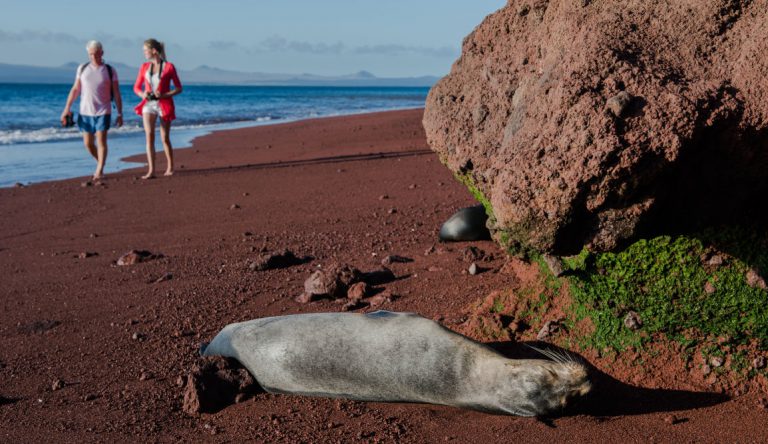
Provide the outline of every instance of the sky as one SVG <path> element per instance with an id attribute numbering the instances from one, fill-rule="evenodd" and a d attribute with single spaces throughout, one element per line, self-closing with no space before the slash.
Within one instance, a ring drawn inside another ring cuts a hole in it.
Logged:
<path id="1" fill-rule="evenodd" d="M 142 42 L 149 37 L 165 42 L 167 58 L 181 69 L 191 69 L 203 65 L 237 71 L 298 74 L 341 75 L 366 70 L 380 77 L 439 76 L 447 74 L 460 53 L 461 42 L 486 16 L 504 6 L 505 0 L 188 0 L 133 0 L 129 2 L 69 0 L 0 0 L 0 63 L 41 66 L 59 66 L 66 63 L 88 61 L 84 43 L 93 38 L 103 42 L 106 62 L 137 66 L 143 61 Z"/>

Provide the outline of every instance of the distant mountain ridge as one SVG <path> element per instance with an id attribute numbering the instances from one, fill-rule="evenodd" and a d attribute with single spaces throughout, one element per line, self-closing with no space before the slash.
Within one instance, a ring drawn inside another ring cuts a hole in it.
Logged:
<path id="1" fill-rule="evenodd" d="M 241 85 L 308 86 L 411 86 L 430 87 L 440 78 L 431 76 L 389 78 L 380 78 L 367 71 L 360 71 L 353 74 L 338 76 L 324 76 L 306 73 L 300 74 L 249 72 L 232 71 L 203 65 L 191 70 L 179 70 L 179 74 L 184 84 Z M 70 62 L 58 67 L 43 67 L 6 64 L 0 63 L 0 83 L 73 83 L 76 68 L 88 60 L 80 62 Z M 121 83 L 132 83 L 139 68 L 120 63 L 107 62 L 117 70 Z"/>

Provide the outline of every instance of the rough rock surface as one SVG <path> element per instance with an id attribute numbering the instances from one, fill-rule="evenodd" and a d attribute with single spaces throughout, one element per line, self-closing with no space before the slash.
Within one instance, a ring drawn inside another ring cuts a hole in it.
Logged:
<path id="1" fill-rule="evenodd" d="M 181 380 L 184 387 L 183 402 L 183 411 L 189 415 L 216 412 L 232 404 L 261 391 L 261 388 L 246 369 L 235 360 L 221 357 L 201 357 L 188 374 Z"/>
<path id="2" fill-rule="evenodd" d="M 489 224 L 495 239 L 510 247 L 529 247 L 544 252 L 573 253 L 585 245 L 594 251 L 606 251 L 637 234 L 693 221 L 711 222 L 765 209 L 755 204 L 766 191 L 768 100 L 768 26 L 768 1 L 717 0 L 666 2 L 658 0 L 552 1 L 514 0 L 489 17 L 464 40 L 462 56 L 429 94 L 424 121 L 429 143 L 443 161 L 494 212 Z"/>

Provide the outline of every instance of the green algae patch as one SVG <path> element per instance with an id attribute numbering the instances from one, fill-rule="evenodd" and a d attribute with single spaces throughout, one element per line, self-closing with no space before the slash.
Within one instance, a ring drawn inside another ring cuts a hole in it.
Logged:
<path id="1" fill-rule="evenodd" d="M 530 234 L 536 229 L 536 221 L 532 218 L 514 226 L 502 228 L 498 226 L 496 217 L 490 201 L 485 194 L 481 191 L 471 173 L 454 172 L 454 176 L 456 180 L 463 184 L 477 201 L 482 204 L 489 219 L 489 227 L 491 227 L 492 235 L 495 241 L 511 255 L 523 258 L 530 258 L 535 255 L 535 251 L 530 245 Z"/>
<path id="2" fill-rule="evenodd" d="M 746 278 L 751 270 L 764 271 L 768 268 L 768 258 L 763 243 L 751 236 L 733 230 L 707 233 L 699 237 L 664 236 L 638 241 L 620 252 L 593 254 L 585 251 L 564 261 L 572 273 L 569 279 L 572 301 L 570 317 L 573 323 L 589 318 L 595 330 L 580 339 L 582 346 L 602 350 L 608 348 L 620 351 L 630 346 L 640 347 L 658 333 L 682 343 L 703 341 L 707 338 L 725 338 L 729 343 L 742 344 L 757 342 L 760 348 L 768 348 L 768 292 Z M 637 313 L 641 323 L 639 328 L 631 329 L 624 325 L 624 319 L 630 311 Z"/>

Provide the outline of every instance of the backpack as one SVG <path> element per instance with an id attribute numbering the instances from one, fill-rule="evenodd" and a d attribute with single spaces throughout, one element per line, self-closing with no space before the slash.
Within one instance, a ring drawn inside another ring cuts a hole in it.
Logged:
<path id="1" fill-rule="evenodd" d="M 112 68 L 109 64 L 105 64 L 106 67 L 108 72 L 110 84 L 110 101 L 112 102 L 114 101 L 113 80 L 113 72 Z M 78 70 L 78 76 L 81 76 L 83 71 L 90 63 L 91 62 L 88 62 L 81 65 Z"/>

